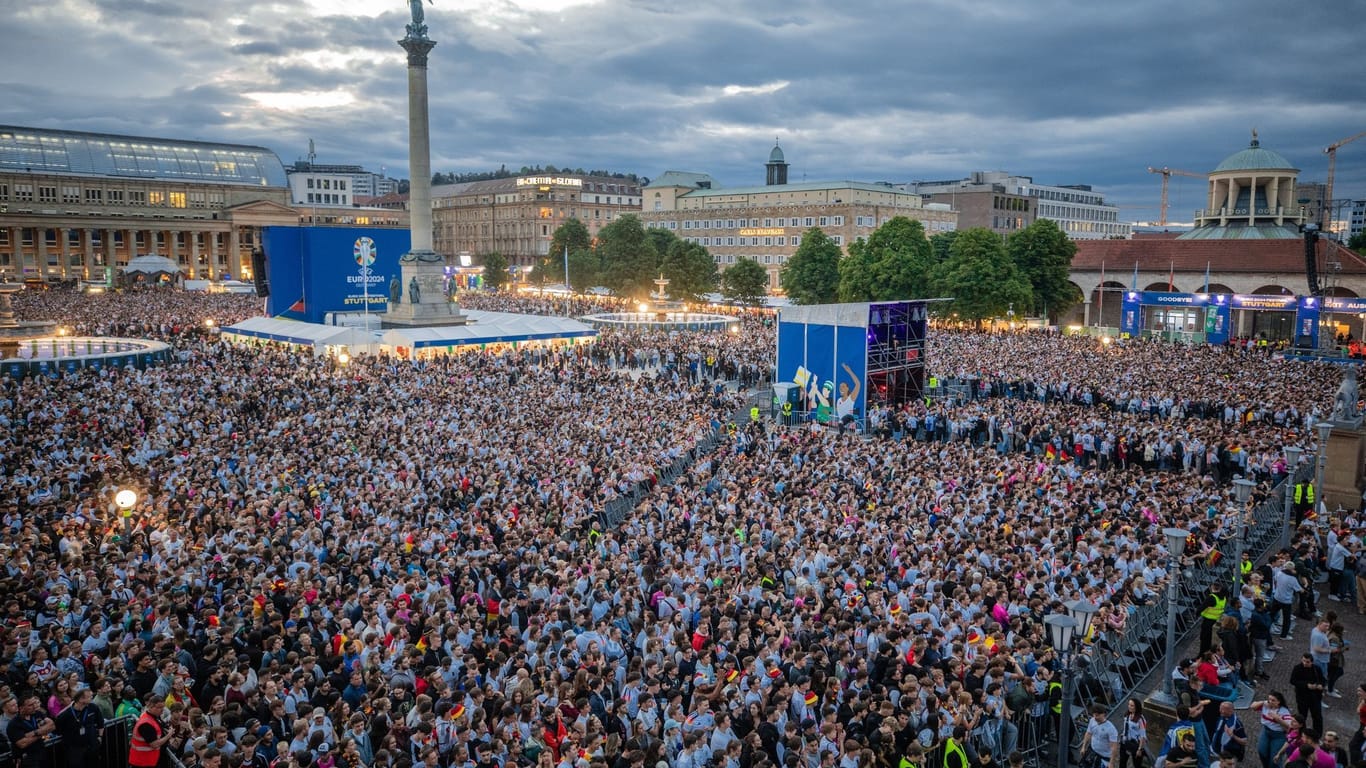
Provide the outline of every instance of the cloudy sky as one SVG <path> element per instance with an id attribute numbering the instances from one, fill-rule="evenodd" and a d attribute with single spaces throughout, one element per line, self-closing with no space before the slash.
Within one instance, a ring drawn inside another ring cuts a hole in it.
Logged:
<path id="1" fill-rule="evenodd" d="M 1206 171 L 1248 143 L 1250 129 L 1302 170 L 1301 180 L 1325 179 L 1325 145 L 1366 129 L 1366 90 L 1359 57 L 1366 16 L 1364 0 L 1321 0 L 1304 8 L 1281 0 L 1141 0 L 1121 3 L 1090 0 L 438 0 L 425 11 L 436 47 L 430 62 L 433 169 L 463 171 L 548 163 L 658 175 L 666 169 L 707 171 L 727 186 L 763 183 L 763 160 L 778 137 L 792 166 L 791 179 L 913 180 L 959 178 L 974 170 L 1005 170 L 1048 183 L 1088 183 L 1103 191 L 1128 220 L 1156 219 L 1160 184 L 1147 165 Z M 359 163 L 406 178 L 406 89 L 400 38 L 409 12 L 402 0 L 0 0 L 0 123 L 263 144 L 288 163 L 306 154 L 308 138 L 315 138 L 319 162 Z M 1339 152 L 1336 197 L 1366 197 L 1365 138 Z M 1173 178 L 1171 219 L 1184 221 L 1203 201 L 1203 181 Z"/>

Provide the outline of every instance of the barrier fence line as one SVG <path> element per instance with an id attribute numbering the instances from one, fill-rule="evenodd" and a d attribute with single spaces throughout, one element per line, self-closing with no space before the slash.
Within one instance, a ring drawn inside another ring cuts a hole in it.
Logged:
<path id="1" fill-rule="evenodd" d="M 727 424 L 745 424 L 749 422 L 749 408 L 766 394 L 766 390 L 761 389 L 746 395 L 744 403 L 735 410 L 716 428 L 712 429 L 691 449 L 677 458 L 662 470 L 658 471 L 655 479 L 638 482 L 627 494 L 614 498 L 604 504 L 600 516 L 605 530 L 616 529 L 634 508 L 657 487 L 671 485 L 696 462 L 698 458 L 713 451 L 723 438 L 727 436 Z"/>
<path id="2" fill-rule="evenodd" d="M 125 716 L 107 720 L 102 728 L 101 741 L 102 762 L 98 764 L 106 768 L 126 768 L 132 727 L 136 720 L 135 716 Z M 61 736 L 53 734 L 44 741 L 41 755 L 37 764 L 41 768 L 61 768 L 68 765 L 67 758 Z M 6 766 L 14 764 L 16 757 L 13 753 L 0 751 L 0 765 Z"/>
<path id="3" fill-rule="evenodd" d="M 1178 653 L 1178 648 L 1165 648 L 1168 602 L 1164 588 L 1158 598 L 1137 610 L 1127 618 L 1123 636 L 1107 640 L 1110 649 L 1094 646 L 1086 650 L 1089 656 L 1081 666 L 1078 686 L 1074 686 L 1082 710 L 1077 721 L 1084 731 L 1088 707 L 1097 702 L 1107 706 L 1111 720 L 1118 715 L 1134 692 L 1145 685 L 1154 673 L 1161 673 L 1166 653 Z M 1219 553 L 1217 564 L 1209 565 L 1208 560 L 1193 562 L 1181 569 L 1176 617 L 1178 646 L 1185 644 L 1199 627 L 1199 615 L 1203 598 L 1217 581 L 1224 580 L 1231 586 L 1238 563 L 1236 537 L 1240 531 L 1236 530 L 1211 550 Z M 1246 530 L 1244 549 L 1257 564 L 1279 544 L 1285 523 L 1285 483 L 1296 483 L 1313 479 L 1313 463 L 1300 466 L 1293 476 L 1288 476 L 1273 487 L 1266 499 L 1253 510 Z"/>

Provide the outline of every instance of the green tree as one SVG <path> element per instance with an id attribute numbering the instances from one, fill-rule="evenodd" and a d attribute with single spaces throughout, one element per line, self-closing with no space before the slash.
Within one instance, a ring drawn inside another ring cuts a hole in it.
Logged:
<path id="1" fill-rule="evenodd" d="M 548 283 L 558 279 L 551 274 L 551 259 L 543 257 L 538 259 L 532 268 L 529 278 L 529 282 L 538 286 L 543 287 Z M 558 272 L 563 272 L 562 266 Z"/>
<path id="2" fill-rule="evenodd" d="M 1351 236 L 1347 244 L 1347 247 L 1359 253 L 1366 254 L 1366 229 Z"/>
<path id="3" fill-rule="evenodd" d="M 508 262 L 504 256 L 496 252 L 486 254 L 482 257 L 483 265 L 483 270 L 482 274 L 484 286 L 492 290 L 500 289 L 509 282 Z"/>
<path id="4" fill-rule="evenodd" d="M 750 306 L 760 306 L 766 294 L 769 282 L 767 269 L 756 261 L 747 257 L 741 257 L 721 274 L 721 292 L 727 299 Z"/>
<path id="5" fill-rule="evenodd" d="M 933 249 L 925 234 L 923 223 L 901 216 L 896 216 L 877 228 L 868 239 L 868 249 L 873 271 L 873 299 L 883 301 L 926 297 L 930 294 L 929 283 L 930 270 L 934 264 Z"/>
<path id="6" fill-rule="evenodd" d="M 837 300 L 840 279 L 839 266 L 842 250 L 822 230 L 814 227 L 803 233 L 801 244 L 789 259 L 781 274 L 781 283 L 789 298 L 796 304 L 813 304 L 832 303 Z"/>
<path id="7" fill-rule="evenodd" d="M 1007 242 L 1007 252 L 1021 274 L 1030 284 L 1033 297 L 1032 314 L 1039 316 L 1046 312 L 1060 315 L 1081 299 L 1080 291 L 1069 280 L 1070 264 L 1078 248 L 1051 219 L 1038 219 L 1027 227 L 1011 235 Z"/>
<path id="8" fill-rule="evenodd" d="M 848 247 L 848 253 L 839 263 L 839 277 L 838 300 L 842 302 L 865 302 L 874 300 L 875 295 L 874 276 L 874 264 L 867 241 L 863 238 L 858 238 Z"/>
<path id="9" fill-rule="evenodd" d="M 659 259 L 653 243 L 638 217 L 628 214 L 619 218 L 599 231 L 596 253 L 601 265 L 601 282 L 618 296 L 640 298 L 647 296 L 653 288 L 652 280 L 658 275 Z"/>
<path id="10" fill-rule="evenodd" d="M 597 257 L 591 250 L 585 248 L 571 251 L 569 255 L 569 284 L 575 292 L 582 293 L 599 284 L 600 276 L 599 261 Z"/>
<path id="11" fill-rule="evenodd" d="M 958 230 L 952 230 L 937 233 L 929 238 L 931 245 L 935 264 L 942 263 L 948 259 L 951 247 L 958 234 Z"/>
<path id="12" fill-rule="evenodd" d="M 1030 306 L 1032 296 L 1029 283 L 1009 257 L 999 235 L 985 228 L 973 228 L 960 232 L 954 241 L 946 261 L 936 266 L 932 272 L 931 285 L 938 294 L 952 299 L 947 311 L 955 313 L 962 319 L 975 322 L 1004 315 L 1012 304 L 1017 308 Z"/>
<path id="13" fill-rule="evenodd" d="M 676 239 L 665 253 L 661 267 L 664 276 L 671 281 L 667 289 L 671 297 L 685 301 L 698 301 L 706 294 L 717 290 L 718 272 L 715 261 L 706 248 L 696 243 Z"/>
<path id="14" fill-rule="evenodd" d="M 564 282 L 564 258 L 566 246 L 571 253 L 576 250 L 588 250 L 592 248 L 591 237 L 585 224 L 577 218 L 570 218 L 557 228 L 553 233 L 547 256 L 549 263 L 546 273 L 549 280 L 555 282 Z"/>
<path id="15" fill-rule="evenodd" d="M 656 253 L 662 255 L 667 254 L 670 250 L 680 239 L 670 230 L 664 228 L 656 227 L 646 229 L 646 234 L 650 241 L 653 245 Z"/>

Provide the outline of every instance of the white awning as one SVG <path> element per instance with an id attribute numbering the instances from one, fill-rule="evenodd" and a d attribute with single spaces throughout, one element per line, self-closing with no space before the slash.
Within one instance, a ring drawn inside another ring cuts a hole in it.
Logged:
<path id="1" fill-rule="evenodd" d="M 597 331 L 589 325 L 572 318 L 474 310 L 462 310 L 470 322 L 464 325 L 399 328 L 385 330 L 382 339 L 383 344 L 418 350 L 426 348 L 562 339 L 591 338 L 597 336 Z"/>

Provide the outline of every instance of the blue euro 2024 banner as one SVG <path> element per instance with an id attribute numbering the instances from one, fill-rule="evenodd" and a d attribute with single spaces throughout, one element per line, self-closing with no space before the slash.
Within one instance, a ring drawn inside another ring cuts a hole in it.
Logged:
<path id="1" fill-rule="evenodd" d="M 353 227 L 267 227 L 264 232 L 264 246 L 271 294 L 266 307 L 270 315 L 321 323 L 328 312 L 363 312 L 368 304 L 370 312 L 382 313 L 387 309 L 390 282 L 399 274 L 399 259 L 411 247 L 408 230 Z"/>

